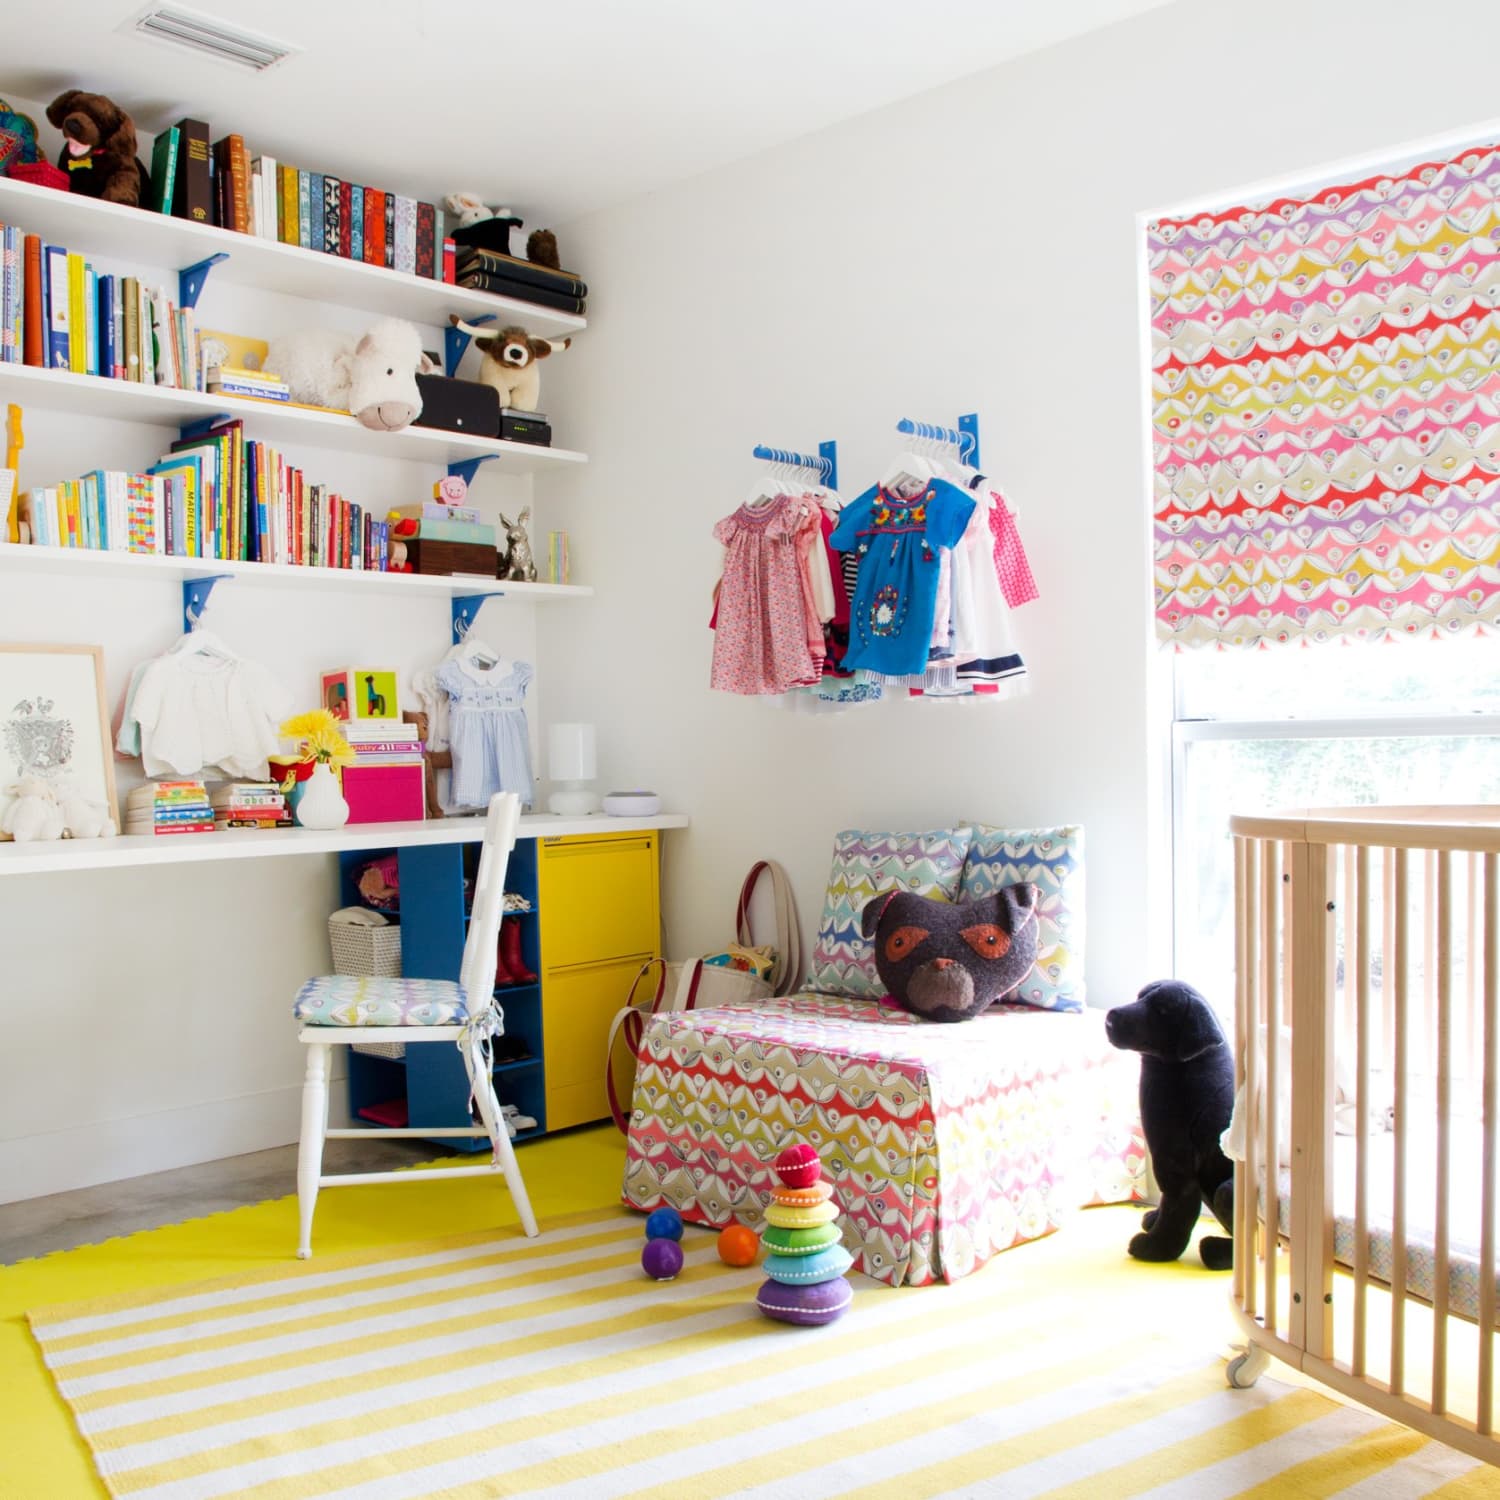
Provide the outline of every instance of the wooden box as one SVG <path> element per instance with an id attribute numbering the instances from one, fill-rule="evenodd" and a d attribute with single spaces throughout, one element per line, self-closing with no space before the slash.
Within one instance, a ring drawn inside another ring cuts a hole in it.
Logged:
<path id="1" fill-rule="evenodd" d="M 443 541 L 418 536 L 407 540 L 408 558 L 415 573 L 439 575 L 471 574 L 492 579 L 497 575 L 497 548 L 480 544 Z"/>

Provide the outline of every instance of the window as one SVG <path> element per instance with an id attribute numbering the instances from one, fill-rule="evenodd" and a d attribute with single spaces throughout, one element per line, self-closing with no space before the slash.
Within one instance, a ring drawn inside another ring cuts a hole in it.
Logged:
<path id="1" fill-rule="evenodd" d="M 1500 802 L 1500 641 L 1489 636 L 1240 651 L 1191 651 L 1173 657 L 1175 707 L 1172 731 L 1174 971 L 1204 992 L 1223 1013 L 1233 1009 L 1233 869 L 1228 817 L 1290 808 L 1391 803 Z"/>

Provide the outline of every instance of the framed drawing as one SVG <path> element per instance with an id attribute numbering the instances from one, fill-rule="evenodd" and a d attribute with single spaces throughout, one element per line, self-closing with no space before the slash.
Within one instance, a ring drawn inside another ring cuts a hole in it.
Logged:
<path id="1" fill-rule="evenodd" d="M 0 819 L 14 796 L 10 788 L 25 777 L 36 777 L 48 783 L 60 796 L 69 794 L 105 804 L 118 827 L 119 821 L 104 683 L 103 648 L 93 645 L 0 643 Z"/>

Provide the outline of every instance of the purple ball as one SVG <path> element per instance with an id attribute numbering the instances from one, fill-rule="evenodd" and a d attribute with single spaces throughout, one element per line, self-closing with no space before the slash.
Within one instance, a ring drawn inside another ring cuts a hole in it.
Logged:
<path id="1" fill-rule="evenodd" d="M 647 1241 L 641 1255 L 641 1265 L 647 1275 L 657 1281 L 673 1280 L 683 1266 L 683 1251 L 675 1239 L 660 1238 Z"/>
<path id="2" fill-rule="evenodd" d="M 651 1212 L 645 1222 L 645 1235 L 648 1240 L 663 1239 L 679 1240 L 683 1237 L 684 1227 L 681 1215 L 676 1209 L 669 1206 L 662 1206 Z"/>

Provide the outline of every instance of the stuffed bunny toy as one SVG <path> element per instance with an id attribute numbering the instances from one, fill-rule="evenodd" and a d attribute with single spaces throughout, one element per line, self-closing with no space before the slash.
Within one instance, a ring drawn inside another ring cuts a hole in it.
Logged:
<path id="1" fill-rule="evenodd" d="M 39 777 L 23 777 L 5 790 L 14 798 L 0 816 L 0 832 L 19 842 L 38 840 L 55 840 L 64 837 L 65 818 L 52 787 Z"/>

